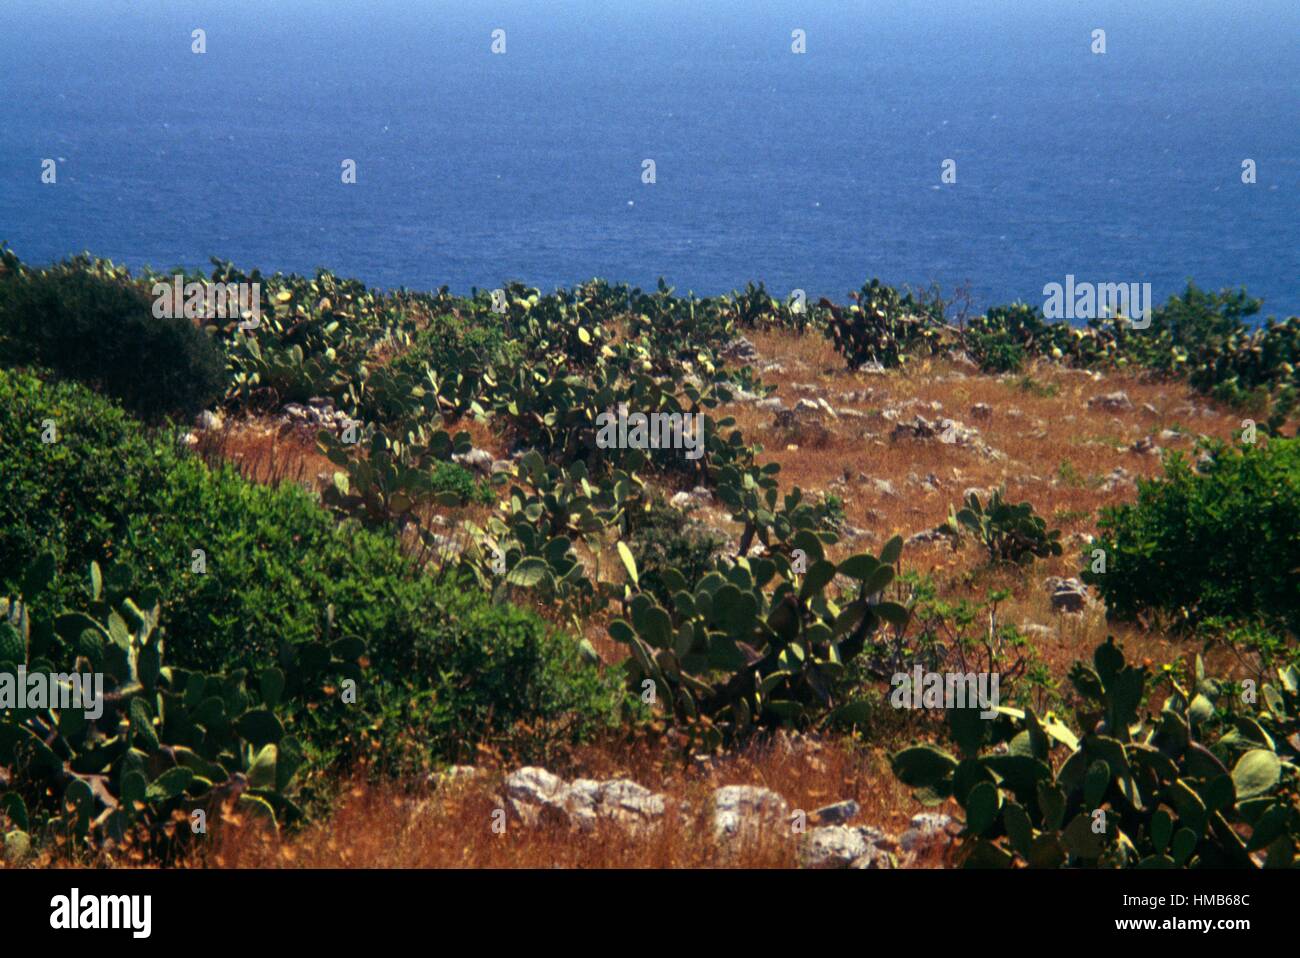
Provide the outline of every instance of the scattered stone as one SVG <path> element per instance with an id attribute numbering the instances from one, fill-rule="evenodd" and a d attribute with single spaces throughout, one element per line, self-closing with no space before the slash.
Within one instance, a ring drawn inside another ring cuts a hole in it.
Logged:
<path id="1" fill-rule="evenodd" d="M 950 816 L 937 813 L 921 813 L 912 817 L 909 829 L 900 836 L 899 843 L 904 850 L 914 853 L 941 844 L 947 845 L 951 840 L 948 830 L 953 823 Z"/>
<path id="2" fill-rule="evenodd" d="M 860 811 L 860 804 L 855 800 L 849 799 L 821 807 L 813 812 L 813 816 L 819 824 L 836 825 L 842 824 L 856 817 Z"/>
<path id="3" fill-rule="evenodd" d="M 569 789 L 563 779 L 542 768 L 529 766 L 515 771 L 505 779 L 506 800 L 515 816 L 529 826 L 534 826 L 545 820 L 569 822 L 565 805 Z"/>
<path id="4" fill-rule="evenodd" d="M 1020 626 L 1020 631 L 1028 637 L 1044 639 L 1053 639 L 1056 635 L 1056 630 L 1049 626 L 1036 623 L 1025 623 Z"/>
<path id="5" fill-rule="evenodd" d="M 720 351 L 720 355 L 725 358 L 743 363 L 753 363 L 759 359 L 759 354 L 754 344 L 742 335 L 737 337 L 723 347 Z"/>
<path id="6" fill-rule="evenodd" d="M 914 472 L 909 475 L 909 482 L 929 492 L 936 492 L 941 491 L 942 487 L 941 480 L 933 473 L 929 473 L 923 478 L 919 477 Z"/>
<path id="7" fill-rule="evenodd" d="M 1109 493 L 1125 487 L 1134 485 L 1132 477 L 1123 467 L 1116 467 L 1113 471 L 1104 478 L 1100 486 L 1101 491 Z"/>
<path id="8" fill-rule="evenodd" d="M 728 385 L 726 388 L 731 397 L 731 401 L 739 403 L 748 403 L 757 402 L 761 397 L 757 394 L 751 392 L 737 385 Z"/>
<path id="9" fill-rule="evenodd" d="M 859 829 L 840 825 L 813 828 L 808 834 L 799 849 L 800 864 L 806 868 L 853 868 L 857 861 L 871 855 L 873 847 Z"/>
<path id="10" fill-rule="evenodd" d="M 508 474 L 514 472 L 514 464 L 509 460 L 494 460 L 491 465 L 490 472 L 491 475 L 502 474 Z"/>
<path id="11" fill-rule="evenodd" d="M 972 419 L 982 421 L 988 421 L 992 419 L 992 407 L 985 403 L 977 403 L 971 407 L 969 413 Z"/>
<path id="12" fill-rule="evenodd" d="M 312 397 L 306 406 L 295 403 L 288 403 L 281 407 L 278 421 L 284 430 L 300 429 L 304 431 L 316 432 L 322 430 L 341 432 L 352 422 L 346 413 L 334 409 L 329 400 L 321 397 Z"/>
<path id="13" fill-rule="evenodd" d="M 452 461 L 479 472 L 486 473 L 491 472 L 495 457 L 487 450 L 472 447 L 468 452 L 452 455 Z"/>
<path id="14" fill-rule="evenodd" d="M 1133 405 L 1125 392 L 1117 391 L 1106 395 L 1092 397 L 1088 402 L 1089 409 L 1113 412 L 1133 410 Z"/>
<path id="15" fill-rule="evenodd" d="M 830 435 L 824 421 L 828 412 L 832 418 L 834 413 L 829 406 L 801 397 L 792 409 L 776 411 L 775 426 L 790 431 L 797 443 L 815 445 L 826 440 Z"/>
<path id="16" fill-rule="evenodd" d="M 196 418 L 195 423 L 198 430 L 202 431 L 217 430 L 221 428 L 223 424 L 223 417 L 218 413 L 208 410 L 202 410 Z"/>
<path id="17" fill-rule="evenodd" d="M 743 833 L 750 834 L 764 825 L 783 824 L 789 813 L 787 802 L 782 796 L 766 788 L 755 786 L 732 785 L 719 788 L 714 792 L 714 832 L 718 839 L 733 838 Z"/>
<path id="18" fill-rule="evenodd" d="M 989 446 L 980 436 L 978 431 L 958 421 L 945 418 L 932 422 L 919 414 L 910 422 L 897 424 L 891 434 L 893 440 L 907 439 L 924 441 L 935 440 L 946 445 L 954 445 L 971 450 L 986 458 L 994 460 L 1005 460 L 1005 454 Z"/>
<path id="19" fill-rule="evenodd" d="M 588 779 L 579 779 L 570 784 L 566 798 L 566 807 L 572 824 L 580 830 L 589 831 L 602 819 L 608 820 L 634 831 L 644 829 L 655 824 L 664 815 L 666 804 L 664 795 L 653 792 L 633 781 L 622 779 L 601 782 Z"/>
<path id="20" fill-rule="evenodd" d="M 1128 451 L 1136 454 L 1145 455 L 1159 455 L 1162 451 L 1160 446 L 1156 443 L 1154 438 L 1150 436 L 1146 436 L 1137 440 L 1130 446 Z"/>
<path id="21" fill-rule="evenodd" d="M 846 544 L 852 544 L 859 541 L 874 542 L 879 539 L 879 534 L 872 530 L 859 528 L 845 523 L 838 531 L 842 542 Z"/>
<path id="22" fill-rule="evenodd" d="M 670 500 L 670 504 L 675 508 L 687 510 L 711 504 L 713 500 L 712 493 L 706 487 L 698 486 L 688 492 L 682 491 L 675 493 Z"/>
<path id="23" fill-rule="evenodd" d="M 878 478 L 865 479 L 879 495 L 889 498 L 897 498 L 898 494 L 890 481 Z"/>
<path id="24" fill-rule="evenodd" d="M 1043 582 L 1051 596 L 1051 603 L 1054 611 L 1073 614 L 1083 612 L 1089 600 L 1089 595 L 1087 586 L 1076 578 L 1065 579 L 1049 575 Z"/>
<path id="25" fill-rule="evenodd" d="M 755 404 L 755 408 L 766 411 L 778 412 L 785 410 L 784 402 L 780 397 L 775 396 L 760 400 Z"/>
<path id="26" fill-rule="evenodd" d="M 905 544 L 909 546 L 930 544 L 941 542 L 947 543 L 951 542 L 950 534 L 941 528 L 933 528 L 935 529 L 924 530 L 913 534 L 907 539 Z"/>

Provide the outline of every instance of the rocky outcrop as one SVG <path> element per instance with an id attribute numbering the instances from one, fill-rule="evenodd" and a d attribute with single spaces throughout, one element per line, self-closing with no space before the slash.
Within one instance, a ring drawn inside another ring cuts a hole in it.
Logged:
<path id="1" fill-rule="evenodd" d="M 1043 581 L 1050 595 L 1052 607 L 1057 612 L 1076 614 L 1084 611 L 1090 600 L 1088 587 L 1076 578 L 1064 578 L 1049 576 Z"/>
<path id="2" fill-rule="evenodd" d="M 853 827 L 837 825 L 812 829 L 799 848 L 799 863 L 806 868 L 832 869 L 837 868 L 871 869 L 896 867 L 894 856 L 877 842 L 885 836 L 879 830 L 866 826 Z"/>
<path id="3" fill-rule="evenodd" d="M 861 805 L 852 798 L 821 806 L 808 815 L 792 808 L 784 796 L 766 787 L 751 785 L 725 785 L 714 790 L 710 806 L 713 840 L 726 855 L 766 834 L 795 841 L 800 865 L 810 868 L 898 868 L 900 847 L 904 857 L 949 841 L 947 816 L 924 814 L 913 817 L 909 830 L 897 839 L 875 826 L 850 824 L 861 812 Z M 581 778 L 570 782 L 543 768 L 531 766 L 518 769 L 505 777 L 498 799 L 513 820 L 529 828 L 548 824 L 588 833 L 605 823 L 637 834 L 645 834 L 659 826 L 670 812 L 668 798 L 628 779 L 597 780 Z M 454 766 L 429 777 L 428 784 L 440 793 L 462 787 L 490 774 L 470 766 Z M 678 807 L 683 823 L 690 820 L 688 807 Z"/>
<path id="4" fill-rule="evenodd" d="M 296 403 L 287 403 L 281 408 L 278 420 L 284 430 L 302 430 L 314 433 L 322 429 L 339 434 L 350 424 L 354 422 L 346 413 L 335 409 L 328 398 L 320 397 L 313 397 L 304 405 Z"/>
<path id="5" fill-rule="evenodd" d="M 782 796 L 771 790 L 757 786 L 735 785 L 721 787 L 715 791 L 713 799 L 713 821 L 715 838 L 722 840 L 744 837 L 750 837 L 766 826 L 783 823 L 789 815 L 788 803 Z"/>
<path id="6" fill-rule="evenodd" d="M 977 430 L 955 420 L 943 418 L 932 421 L 918 414 L 911 421 L 898 423 L 891 433 L 891 440 L 932 441 L 947 445 L 953 445 L 973 451 L 984 458 L 992 460 L 1005 460 L 1005 454 L 989 446 L 982 438 Z"/>
<path id="7" fill-rule="evenodd" d="M 1088 408 L 1095 411 L 1097 410 L 1111 412 L 1129 411 L 1133 409 L 1133 404 L 1125 392 L 1120 391 L 1090 398 L 1088 402 Z"/>

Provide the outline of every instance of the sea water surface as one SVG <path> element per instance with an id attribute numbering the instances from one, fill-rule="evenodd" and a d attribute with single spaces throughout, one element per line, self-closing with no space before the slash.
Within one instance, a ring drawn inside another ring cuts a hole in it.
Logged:
<path id="1" fill-rule="evenodd" d="M 872 275 L 896 284 L 968 286 L 977 306 L 1017 299 L 1041 303 L 1048 282 L 1150 282 L 1159 301 L 1194 279 L 1201 287 L 1246 286 L 1275 315 L 1300 314 L 1300 5 L 1293 0 L 1040 0 L 892 0 L 888 2 L 725 0 L 463 2 L 376 0 L 2 0 L 0 17 L 0 233 L 25 261 L 44 263 L 84 249 L 132 265 L 204 267 L 212 255 L 268 271 L 328 268 L 378 286 L 468 290 L 516 278 L 546 288 L 599 276 L 649 287 L 661 276 L 679 289 L 714 295 L 762 279 L 773 292 L 842 298 Z M 42 160 L 54 159 L 57 183 L 42 183 Z M 192 53 L 193 30 L 205 30 L 206 53 Z M 342 183 L 343 161 L 356 162 L 356 184 Z M 805 31 L 806 53 L 792 53 L 793 31 Z M 1258 181 L 1242 183 L 1242 162 L 1250 159 Z M 493 30 L 504 30 L 505 53 L 493 53 Z M 945 160 L 955 162 L 956 182 L 941 182 Z M 1093 53 L 1096 29 L 1105 30 L 1106 53 Z M 646 159 L 654 162 L 654 183 L 642 182 Z"/>

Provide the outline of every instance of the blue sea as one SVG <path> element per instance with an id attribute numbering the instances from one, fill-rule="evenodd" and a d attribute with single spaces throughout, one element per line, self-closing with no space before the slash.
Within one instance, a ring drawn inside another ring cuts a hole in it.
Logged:
<path id="1" fill-rule="evenodd" d="M 762 279 L 771 291 L 841 299 L 868 278 L 951 291 L 966 284 L 977 307 L 1017 299 L 1041 303 L 1048 282 L 1150 282 L 1158 302 L 1193 278 L 1202 287 L 1244 286 L 1278 316 L 1300 313 L 1300 2 L 1275 0 L 755 2 L 676 0 L 482 3 L 426 0 L 2 0 L 0 15 L 0 235 L 27 262 L 45 263 L 84 250 L 132 265 L 204 267 L 213 255 L 247 268 L 307 272 L 323 266 L 381 287 L 490 287 L 515 278 L 547 289 L 599 276 L 650 287 L 661 276 L 680 290 L 714 295 Z M 55 160 L 56 184 L 40 182 L 45 158 Z M 344 160 L 356 162 L 356 184 L 341 182 Z M 193 30 L 205 30 L 206 53 L 192 53 Z M 1244 160 L 1254 160 L 1256 183 L 1242 183 Z M 504 30 L 505 53 L 493 53 L 493 30 Z M 806 53 L 792 53 L 793 31 L 803 31 Z M 1093 53 L 1096 29 L 1105 30 L 1106 53 Z M 955 163 L 955 183 L 941 182 L 945 160 Z M 654 183 L 643 183 L 644 160 L 654 160 Z"/>

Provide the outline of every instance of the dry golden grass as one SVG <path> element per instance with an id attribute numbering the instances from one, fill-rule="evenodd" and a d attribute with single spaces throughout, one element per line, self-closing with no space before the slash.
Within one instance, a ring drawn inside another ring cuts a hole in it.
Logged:
<path id="1" fill-rule="evenodd" d="M 531 828 L 500 814 L 502 770 L 493 770 L 476 780 L 429 789 L 357 783 L 346 789 L 333 817 L 282 840 L 248 827 L 215 829 L 208 848 L 185 864 L 210 867 L 485 868 L 603 868 L 794 867 L 797 861 L 798 836 L 792 828 L 768 828 L 754 840 L 722 848 L 713 840 L 710 801 L 713 790 L 725 784 L 763 785 L 787 797 L 792 812 L 804 810 L 809 828 L 816 824 L 815 809 L 833 802 L 854 797 L 863 808 L 853 823 L 878 825 L 893 833 L 905 829 L 914 802 L 889 774 L 883 751 L 856 748 L 846 741 L 780 738 L 721 758 L 707 767 L 664 766 L 661 751 L 651 747 L 626 748 L 592 747 L 577 755 L 567 777 L 628 778 L 648 784 L 667 795 L 667 812 L 661 825 L 638 833 L 604 823 L 586 834 L 549 821 Z M 932 867 L 943 863 L 937 851 L 924 858 L 902 860 L 908 865 Z M 505 820 L 504 831 L 493 824 Z"/>
<path id="2" fill-rule="evenodd" d="M 288 480 L 318 491 L 336 467 L 316 448 L 315 438 L 307 430 L 284 429 L 272 418 L 251 416 L 243 419 L 227 419 L 219 428 L 199 433 L 198 453 L 209 463 L 224 461 L 234 466 L 245 478 L 255 482 L 275 485 Z"/>

